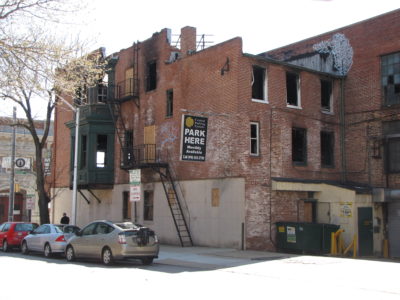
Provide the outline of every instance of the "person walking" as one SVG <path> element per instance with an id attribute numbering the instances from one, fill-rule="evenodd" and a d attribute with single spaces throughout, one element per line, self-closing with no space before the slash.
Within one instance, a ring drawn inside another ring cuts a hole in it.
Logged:
<path id="1" fill-rule="evenodd" d="M 66 213 L 64 212 L 60 222 L 62 224 L 67 224 L 65 225 L 69 224 L 70 220 Z"/>

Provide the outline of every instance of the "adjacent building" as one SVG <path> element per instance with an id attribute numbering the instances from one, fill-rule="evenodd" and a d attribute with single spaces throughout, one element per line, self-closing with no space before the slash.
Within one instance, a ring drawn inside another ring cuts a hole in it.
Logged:
<path id="1" fill-rule="evenodd" d="M 14 213 L 13 217 L 14 221 L 30 221 L 40 223 L 39 208 L 37 203 L 38 199 L 36 191 L 35 158 L 35 146 L 31 135 L 29 131 L 22 127 L 15 127 L 15 169 L 14 190 L 15 194 L 14 201 Z M 12 130 L 13 118 L 1 117 L 0 120 L 0 212 L 0 223 L 8 221 L 10 190 L 11 162 L 12 145 L 13 143 Z M 43 155 L 45 159 L 46 173 L 46 179 L 50 174 L 51 152 L 53 134 L 51 129 Z M 40 138 L 44 128 L 44 121 L 36 121 L 35 126 Z M 51 186 L 47 186 L 49 190 Z"/>
<path id="2" fill-rule="evenodd" d="M 392 254 L 400 256 L 396 234 L 399 230 L 396 201 L 399 189 L 398 167 L 399 151 L 397 146 L 398 132 L 398 76 L 400 9 L 392 12 L 278 49 L 257 55 L 243 53 L 240 37 L 200 50 L 195 27 L 182 27 L 179 45 L 172 42 L 170 29 L 164 29 L 145 40 L 108 57 L 110 68 L 98 86 L 86 88 L 88 99 L 81 107 L 79 137 L 75 137 L 74 114 L 61 106 L 56 108 L 53 162 L 54 185 L 53 216 L 56 221 L 64 211 L 71 212 L 73 147 L 75 138 L 79 138 L 77 223 L 81 226 L 94 219 L 131 220 L 153 227 L 163 243 L 276 250 L 276 221 L 334 223 L 345 229 L 345 244 L 358 235 L 360 255 L 381 254 L 383 241 L 388 238 Z"/>

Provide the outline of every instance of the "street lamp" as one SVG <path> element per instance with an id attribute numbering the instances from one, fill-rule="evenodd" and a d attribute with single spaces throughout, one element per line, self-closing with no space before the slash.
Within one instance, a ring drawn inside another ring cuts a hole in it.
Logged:
<path id="1" fill-rule="evenodd" d="M 79 134 L 80 111 L 80 106 L 73 107 L 69 102 L 60 97 L 59 99 L 68 106 L 71 110 L 75 112 L 76 116 L 75 117 L 75 134 L 74 155 L 73 177 L 73 189 L 72 202 L 71 223 L 72 225 L 76 225 L 77 205 L 77 178 L 78 156 Z"/>

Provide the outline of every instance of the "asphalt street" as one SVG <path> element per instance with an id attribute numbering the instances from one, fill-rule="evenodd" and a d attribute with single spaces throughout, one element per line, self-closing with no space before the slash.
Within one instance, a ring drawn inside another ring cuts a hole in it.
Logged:
<path id="1" fill-rule="evenodd" d="M 199 247 L 184 248 L 162 245 L 159 258 L 150 266 L 143 266 L 138 260 L 119 262 L 110 267 L 103 266 L 100 262 L 92 262 L 80 261 L 69 264 L 63 257 L 47 258 L 37 254 L 23 255 L 17 251 L 9 253 L 0 252 L 0 300 L 23 299 L 35 300 L 58 299 L 151 299 L 214 299 L 222 297 L 232 299 L 248 299 L 254 297 L 265 299 L 288 299 L 294 297 L 298 299 L 346 299 L 357 297 L 364 299 L 400 299 L 400 287 L 398 276 L 400 265 L 398 261 L 388 261 L 368 259 L 357 259 L 285 254 L 279 253 Z"/>

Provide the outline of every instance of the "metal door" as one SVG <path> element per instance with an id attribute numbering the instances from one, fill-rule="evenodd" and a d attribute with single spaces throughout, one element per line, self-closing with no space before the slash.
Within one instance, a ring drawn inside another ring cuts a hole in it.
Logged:
<path id="1" fill-rule="evenodd" d="M 358 225 L 359 247 L 359 256 L 369 256 L 373 255 L 373 224 L 372 207 L 358 207 Z"/>
<path id="2" fill-rule="evenodd" d="M 400 257 L 400 237 L 399 239 L 400 233 L 400 203 L 398 202 L 391 202 L 393 203 L 388 203 L 388 228 L 389 248 L 389 252 L 391 257 Z"/>

